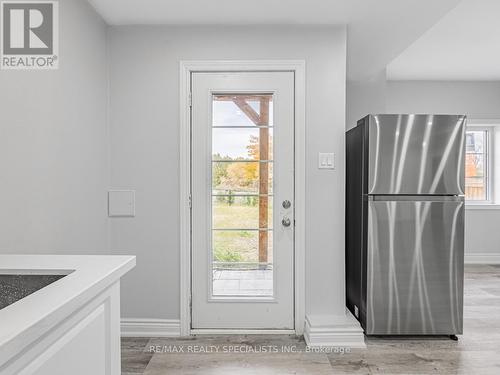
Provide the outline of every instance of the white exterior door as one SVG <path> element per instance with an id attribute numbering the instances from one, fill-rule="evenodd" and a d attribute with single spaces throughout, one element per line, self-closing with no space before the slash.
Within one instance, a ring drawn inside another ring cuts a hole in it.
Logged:
<path id="1" fill-rule="evenodd" d="M 294 90 L 294 72 L 233 72 L 229 73 L 192 73 L 192 187 L 192 329 L 294 329 Z"/>

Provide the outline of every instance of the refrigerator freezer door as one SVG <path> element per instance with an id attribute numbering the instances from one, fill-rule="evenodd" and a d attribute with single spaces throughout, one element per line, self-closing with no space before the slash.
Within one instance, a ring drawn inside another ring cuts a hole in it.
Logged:
<path id="1" fill-rule="evenodd" d="M 461 334 L 463 323 L 463 265 L 464 233 L 464 200 L 422 201 L 407 201 L 403 200 L 383 201 L 368 200 L 367 267 L 367 295 L 366 334 L 378 335 L 393 334 L 391 335 Z"/>
<path id="2" fill-rule="evenodd" d="M 425 194 L 441 194 L 464 195 L 464 173 L 465 163 L 464 158 L 465 116 L 449 115 L 371 115 L 369 121 L 368 189 L 367 194 L 408 194 L 412 195 Z"/>

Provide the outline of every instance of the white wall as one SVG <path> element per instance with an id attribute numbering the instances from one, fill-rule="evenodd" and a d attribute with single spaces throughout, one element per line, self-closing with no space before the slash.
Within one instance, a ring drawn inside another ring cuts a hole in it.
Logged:
<path id="1" fill-rule="evenodd" d="M 106 193 L 108 181 L 108 142 L 106 122 L 107 103 L 106 44 L 106 25 L 85 0 L 60 0 L 60 69 L 53 71 L 0 71 L 0 253 L 82 253 L 106 251 L 108 244 Z"/>
<path id="2" fill-rule="evenodd" d="M 113 252 L 137 254 L 137 267 L 124 278 L 122 289 L 122 315 L 131 318 L 179 318 L 179 227 L 178 223 L 179 179 L 179 60 L 211 59 L 305 59 L 307 66 L 307 165 L 307 226 L 306 251 L 307 313 L 344 314 L 344 176 L 345 82 L 346 37 L 344 28 L 275 27 L 216 27 L 212 28 L 180 27 L 112 27 L 109 32 L 110 52 L 110 79 L 111 187 L 136 189 L 136 217 L 129 219 L 113 219 L 110 224 L 111 248 Z M 337 154 L 336 171 L 318 171 L 316 154 L 321 151 L 331 151 Z"/>

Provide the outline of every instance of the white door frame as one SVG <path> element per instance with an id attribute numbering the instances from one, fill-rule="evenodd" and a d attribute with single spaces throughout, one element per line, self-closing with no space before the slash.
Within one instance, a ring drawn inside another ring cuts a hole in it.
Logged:
<path id="1" fill-rule="evenodd" d="M 191 219 L 191 204 L 190 200 L 191 188 L 191 100 L 190 96 L 191 88 L 191 72 L 260 72 L 289 71 L 294 72 L 295 80 L 295 174 L 295 231 L 294 254 L 294 296 L 295 332 L 298 336 L 303 334 L 305 321 L 305 176 L 305 60 L 237 60 L 233 61 L 223 60 L 201 60 L 197 61 L 180 61 L 180 204 L 180 330 L 181 336 L 187 336 L 191 334 Z"/>

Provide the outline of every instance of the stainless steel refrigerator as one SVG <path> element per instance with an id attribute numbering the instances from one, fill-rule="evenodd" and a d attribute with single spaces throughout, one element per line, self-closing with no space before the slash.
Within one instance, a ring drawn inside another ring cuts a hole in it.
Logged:
<path id="1" fill-rule="evenodd" d="M 382 114 L 368 116 L 358 121 L 358 125 L 346 133 L 346 291 L 347 307 L 360 322 L 367 335 L 454 335 L 462 333 L 463 325 L 464 201 L 464 189 L 465 115 L 394 115 Z"/>

